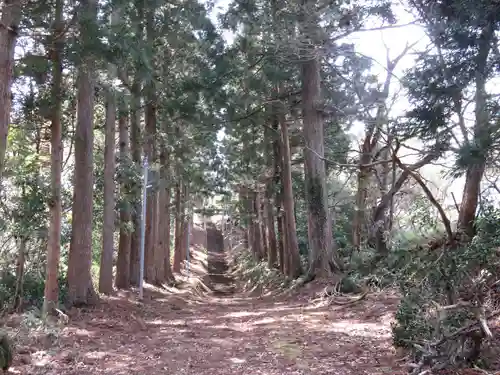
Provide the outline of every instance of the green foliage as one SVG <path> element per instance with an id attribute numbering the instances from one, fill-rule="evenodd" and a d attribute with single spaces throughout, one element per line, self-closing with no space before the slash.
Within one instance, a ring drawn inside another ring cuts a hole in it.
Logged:
<path id="1" fill-rule="evenodd" d="M 393 339 L 395 345 L 408 348 L 420 355 L 418 348 L 427 340 L 439 341 L 464 326 L 475 320 L 471 310 L 464 308 L 455 309 L 444 316 L 439 315 L 440 306 L 452 305 L 458 300 L 472 301 L 488 307 L 490 303 L 495 303 L 494 293 L 490 290 L 500 277 L 500 264 L 497 250 L 500 245 L 500 211 L 489 207 L 476 221 L 477 234 L 471 243 L 463 245 L 436 241 L 425 246 L 406 251 L 407 255 L 405 267 L 399 275 L 400 290 L 403 296 L 396 315 L 396 323 L 393 327 Z"/>
<path id="2" fill-rule="evenodd" d="M 269 269 L 266 261 L 257 261 L 251 251 L 244 249 L 239 250 L 234 250 L 231 256 L 229 265 L 231 269 L 231 273 L 235 279 L 241 281 L 243 290 L 253 290 L 257 288 L 273 290 L 286 287 L 289 283 L 281 273 L 276 269 Z"/>
<path id="3" fill-rule="evenodd" d="M 33 270 L 26 273 L 23 279 L 22 296 L 21 294 L 22 306 L 33 306 L 41 308 L 43 304 L 45 283 L 44 275 Z M 0 309 L 9 309 L 13 304 L 13 300 L 16 289 L 16 276 L 12 273 L 8 272 L 4 272 L 0 279 Z M 62 305 L 64 303 L 67 293 L 67 282 L 66 275 L 60 274 L 58 279 L 59 291 L 59 300 Z"/>

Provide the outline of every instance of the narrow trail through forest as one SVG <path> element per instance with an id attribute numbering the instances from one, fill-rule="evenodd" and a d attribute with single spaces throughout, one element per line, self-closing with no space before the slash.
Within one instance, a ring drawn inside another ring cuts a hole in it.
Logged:
<path id="1" fill-rule="evenodd" d="M 149 289 L 145 295 L 147 300 L 141 303 L 133 299 L 134 293 L 122 294 L 106 299 L 95 309 L 71 311 L 69 323 L 56 333 L 30 337 L 26 347 L 21 347 L 11 372 L 21 374 L 85 375 L 156 374 L 194 374 L 275 375 L 314 374 L 346 375 L 355 374 L 406 374 L 398 363 L 390 344 L 390 323 L 398 297 L 385 294 L 372 295 L 358 305 L 345 306 L 315 307 L 308 302 L 312 295 L 312 288 L 294 297 L 249 297 L 235 292 L 233 282 L 226 274 L 227 267 L 224 257 L 222 233 L 212 225 L 208 225 L 205 238 L 208 278 L 214 293 L 198 294 L 185 294 Z M 194 239 L 203 237 L 200 230 Z M 200 257 L 193 255 L 193 263 Z"/>

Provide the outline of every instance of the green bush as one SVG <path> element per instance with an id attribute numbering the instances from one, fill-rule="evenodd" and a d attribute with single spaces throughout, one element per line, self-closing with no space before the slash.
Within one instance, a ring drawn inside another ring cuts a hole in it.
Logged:
<path id="1" fill-rule="evenodd" d="M 460 328 L 477 321 L 472 308 L 459 306 L 445 311 L 442 307 L 453 305 L 460 301 L 468 301 L 473 304 L 484 306 L 487 310 L 495 301 L 490 300 L 496 295 L 490 292 L 493 284 L 500 280 L 500 259 L 498 249 L 500 245 L 500 210 L 488 209 L 476 221 L 477 234 L 468 244 L 457 241 L 431 241 L 429 246 L 419 246 L 415 249 L 405 250 L 399 259 L 392 266 L 402 267 L 397 276 L 401 293 L 403 296 L 396 314 L 396 321 L 392 329 L 394 346 L 409 348 L 417 358 L 427 351 L 422 348 L 430 343 L 439 343 L 435 349 L 441 359 L 446 357 L 446 364 L 455 363 L 457 358 L 469 359 L 463 352 L 465 345 L 459 345 L 455 343 L 465 338 L 448 339 Z"/>
<path id="2" fill-rule="evenodd" d="M 22 306 L 27 306 L 41 308 L 43 304 L 45 283 L 44 277 L 38 273 L 30 272 L 25 274 L 23 284 Z M 12 306 L 16 287 L 16 275 L 10 272 L 5 272 L 0 279 L 0 307 L 4 309 Z M 60 304 L 64 302 L 67 296 L 67 282 L 66 275 L 60 275 L 58 280 L 59 288 L 59 298 Z"/>

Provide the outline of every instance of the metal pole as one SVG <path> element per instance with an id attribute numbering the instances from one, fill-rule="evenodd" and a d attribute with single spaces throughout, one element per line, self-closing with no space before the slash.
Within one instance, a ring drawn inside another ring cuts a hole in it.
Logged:
<path id="1" fill-rule="evenodd" d="M 140 267 L 139 290 L 139 299 L 142 300 L 143 298 L 143 290 L 144 268 L 144 263 L 145 241 L 145 232 L 146 214 L 147 196 L 148 174 L 148 162 L 147 157 L 144 157 L 143 166 L 143 184 L 142 205 L 141 228 L 140 251 Z"/>

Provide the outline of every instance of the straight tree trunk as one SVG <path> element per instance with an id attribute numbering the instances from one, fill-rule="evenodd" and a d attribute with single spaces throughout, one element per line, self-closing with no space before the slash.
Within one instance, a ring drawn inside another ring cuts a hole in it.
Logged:
<path id="1" fill-rule="evenodd" d="M 182 248 L 181 244 L 182 240 L 182 231 L 183 213 L 181 188 L 181 182 L 179 179 L 176 184 L 175 199 L 175 219 L 174 242 L 174 256 L 173 271 L 179 274 L 181 269 L 182 255 Z"/>
<path id="2" fill-rule="evenodd" d="M 170 209 L 171 193 L 169 173 L 170 169 L 169 160 L 169 156 L 167 152 L 166 146 L 163 146 L 160 155 L 160 165 L 161 163 L 160 177 L 163 183 L 160 191 L 159 200 L 159 252 L 162 256 L 163 268 L 163 279 L 169 283 L 174 281 L 170 259 L 171 254 L 170 243 L 171 216 Z"/>
<path id="3" fill-rule="evenodd" d="M 269 268 L 277 268 L 277 260 L 278 248 L 276 236 L 275 224 L 276 222 L 273 208 L 272 199 L 272 187 L 268 186 L 266 190 L 265 213 L 267 217 L 268 239 L 269 246 L 268 249 L 268 264 Z"/>
<path id="4" fill-rule="evenodd" d="M 262 192 L 258 191 L 257 192 L 258 219 L 260 224 L 261 238 L 262 258 L 267 260 L 268 252 L 268 244 L 267 227 L 266 220 L 267 222 L 267 217 L 265 213 L 265 202 L 263 198 Z"/>
<path id="5" fill-rule="evenodd" d="M 139 286 L 140 270 L 140 240 L 141 218 L 141 198 L 140 189 L 137 185 L 135 190 L 139 195 L 134 196 L 132 213 L 131 217 L 133 226 L 133 231 L 131 235 L 130 272 L 130 284 L 133 286 Z M 132 87 L 132 98 L 130 120 L 130 144 L 132 159 L 136 168 L 142 171 L 141 162 L 141 147 L 140 142 L 141 138 L 140 129 L 140 106 L 141 108 L 140 99 L 140 81 L 137 79 Z"/>
<path id="6" fill-rule="evenodd" d="M 252 217 L 252 227 L 253 231 L 252 235 L 253 243 L 253 250 L 258 261 L 263 260 L 263 245 L 259 210 L 260 212 L 260 206 L 258 197 L 258 193 L 255 191 L 251 191 Z"/>
<path id="7" fill-rule="evenodd" d="M 18 35 L 18 29 L 22 15 L 22 0 L 4 0 L 2 3 L 1 16 L 0 39 L 0 129 L 0 184 L 2 180 L 2 174 L 4 169 L 5 157 L 10 119 L 11 103 L 11 88 L 13 75 L 14 61 L 14 53 Z"/>
<path id="8" fill-rule="evenodd" d="M 115 171 L 115 144 L 116 122 L 116 105 L 114 93 L 108 92 L 106 95 L 105 135 L 104 166 L 104 195 L 102 245 L 99 282 L 99 291 L 105 294 L 109 294 L 113 292 L 113 266 L 115 219 L 115 181 L 114 177 Z"/>
<path id="9" fill-rule="evenodd" d="M 332 223 L 327 206 L 326 176 L 324 156 L 324 126 L 322 117 L 317 108 L 321 101 L 320 76 L 320 65 L 317 57 L 309 57 L 302 63 L 302 90 L 303 112 L 303 132 L 305 144 L 304 153 L 305 164 L 306 196 L 308 216 L 309 262 L 309 277 L 330 277 L 340 269 L 338 261 L 334 255 L 334 242 L 332 230 Z"/>
<path id="10" fill-rule="evenodd" d="M 276 221 L 274 213 L 273 202 L 273 194 L 275 183 L 275 175 L 280 172 L 276 168 L 277 161 L 276 163 L 274 152 L 273 131 L 267 128 L 265 130 L 265 139 L 267 155 L 267 166 L 273 170 L 273 178 L 268 178 L 265 186 L 264 201 L 264 213 L 266 218 L 268 241 L 268 264 L 269 268 L 277 268 L 277 259 L 278 249 L 275 226 Z M 275 121 L 277 128 L 278 124 L 277 118 Z"/>
<path id="11" fill-rule="evenodd" d="M 288 131 L 288 127 L 282 112 L 279 117 L 281 132 L 282 178 L 283 193 L 284 223 L 284 233 L 286 237 L 285 255 L 286 259 L 285 264 L 289 265 L 286 269 L 286 275 L 292 278 L 296 278 L 301 275 L 302 269 L 300 259 L 296 228 L 293 191 L 292 184 L 290 147 Z"/>
<path id="12" fill-rule="evenodd" d="M 283 217 L 284 214 L 282 209 L 283 205 L 283 185 L 281 182 L 283 178 L 282 175 L 283 174 L 282 152 L 281 140 L 279 136 L 276 136 L 272 143 L 273 149 L 274 184 L 280 188 L 275 191 L 275 203 L 276 209 L 278 237 L 277 241 L 278 259 L 278 269 L 284 274 L 284 264 L 285 235 Z M 273 128 L 277 134 L 280 134 L 279 110 L 282 108 L 276 108 L 273 123 Z"/>
<path id="13" fill-rule="evenodd" d="M 477 67 L 475 73 L 475 84 L 476 88 L 475 101 L 476 106 L 475 111 L 474 140 L 476 144 L 481 145 L 489 135 L 489 119 L 486 88 L 487 74 L 487 63 L 494 37 L 495 36 L 492 23 L 488 21 L 481 34 L 477 59 Z M 476 161 L 467 168 L 466 173 L 466 179 L 463 191 L 458 220 L 458 229 L 469 239 L 473 237 L 475 233 L 474 224 L 479 198 L 481 182 L 483 178 L 486 166 L 486 158 L 482 157 L 480 160 Z"/>
<path id="14" fill-rule="evenodd" d="M 158 208 L 157 191 L 148 191 L 146 202 L 147 202 L 146 210 L 145 247 L 145 280 L 150 283 L 155 284 L 157 283 L 156 257 L 155 257 L 157 241 L 157 224 Z M 150 165 L 156 162 L 156 149 L 155 145 L 156 127 L 156 109 L 155 104 L 151 99 L 146 107 L 146 130 L 145 153 L 148 157 L 148 161 Z"/>
<path id="15" fill-rule="evenodd" d="M 147 198 L 146 214 L 145 253 L 145 280 L 152 284 L 158 284 L 159 281 L 157 276 L 158 272 L 157 253 L 158 235 L 158 191 L 151 189 L 154 191 L 148 191 Z M 147 101 L 145 111 L 146 120 L 145 127 L 146 138 L 144 151 L 150 165 L 156 164 L 157 158 L 156 140 L 157 100 L 154 83 L 150 82 L 146 87 L 146 91 Z M 156 35 L 154 16 L 156 6 L 155 2 L 147 1 L 146 16 L 146 36 L 148 49 L 152 50 Z"/>
<path id="16" fill-rule="evenodd" d="M 58 304 L 59 291 L 58 280 L 60 256 L 62 209 L 61 184 L 62 174 L 63 145 L 62 140 L 62 126 L 61 119 L 62 111 L 61 107 L 62 101 L 62 51 L 64 46 L 64 42 L 61 35 L 64 29 L 63 16 L 63 0 L 56 0 L 55 4 L 54 25 L 51 56 L 53 73 L 52 92 L 52 100 L 51 137 L 51 197 L 49 203 L 49 212 L 50 220 L 48 236 L 46 270 L 46 274 L 42 315 L 46 316 L 51 313 Z"/>
<path id="17" fill-rule="evenodd" d="M 75 133 L 75 157 L 74 180 L 74 190 L 72 214 L 72 234 L 69 253 L 68 268 L 68 301 L 70 306 L 93 305 L 99 300 L 94 288 L 91 276 L 92 246 L 92 220 L 93 198 L 93 124 L 94 102 L 94 78 L 91 72 L 94 66 L 93 62 L 87 55 L 83 60 L 79 68 L 77 85 L 78 89 L 77 99 L 78 103 L 77 121 Z M 92 0 L 82 1 L 83 11 L 87 13 L 89 19 L 95 20 L 97 13 L 97 3 Z M 87 22 L 80 24 L 81 29 L 88 27 Z"/>
<path id="18" fill-rule="evenodd" d="M 23 301 L 23 293 L 24 295 L 23 287 L 25 267 L 25 258 L 27 243 L 27 238 L 23 236 L 21 239 L 18 254 L 16 268 L 16 285 L 14 297 L 14 301 L 13 308 L 15 311 L 19 311 L 22 307 Z"/>
<path id="19" fill-rule="evenodd" d="M 130 267 L 131 245 L 131 234 L 129 228 L 131 221 L 131 206 L 129 201 L 130 193 L 127 187 L 127 181 L 123 176 L 120 181 L 121 196 L 125 198 L 120 207 L 120 227 L 119 244 L 117 260 L 116 280 L 115 284 L 118 289 L 127 289 L 130 285 Z M 127 106 L 122 102 L 119 118 L 119 139 L 120 163 L 124 166 L 128 164 L 129 153 L 128 136 L 128 125 Z"/>
<path id="20" fill-rule="evenodd" d="M 141 151 L 141 130 L 140 126 L 141 120 L 141 96 L 142 82 L 140 73 L 143 62 L 141 56 L 135 61 L 136 73 L 131 89 L 131 95 L 132 99 L 131 106 L 130 124 L 131 128 L 130 133 L 130 143 L 132 159 L 136 167 L 142 174 Z M 131 235 L 130 275 L 130 282 L 132 286 L 138 286 L 140 275 L 140 247 L 142 203 L 142 196 L 140 186 L 135 186 L 136 195 L 133 200 L 132 217 L 133 231 Z M 141 0 L 134 0 L 133 4 L 136 11 L 135 17 L 141 21 L 145 19 L 145 2 Z M 137 22 L 136 27 L 136 36 L 137 40 L 142 41 L 144 37 L 144 22 Z"/>

